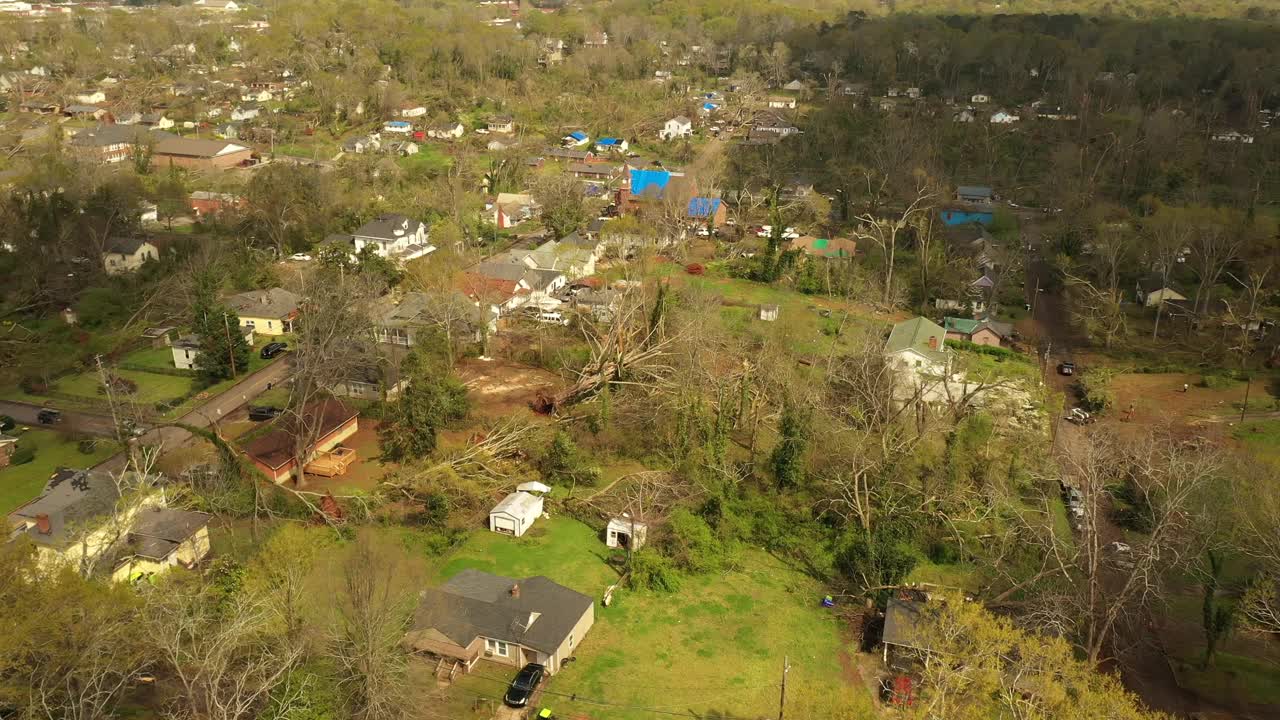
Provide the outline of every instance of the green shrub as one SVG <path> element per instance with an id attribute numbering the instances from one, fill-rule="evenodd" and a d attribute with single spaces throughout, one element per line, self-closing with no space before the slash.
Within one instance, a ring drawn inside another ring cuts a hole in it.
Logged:
<path id="1" fill-rule="evenodd" d="M 1228 375 L 1213 374 L 1202 376 L 1200 384 L 1203 387 L 1214 390 L 1224 390 L 1229 389 L 1235 384 L 1236 380 L 1232 377 Z"/>
<path id="2" fill-rule="evenodd" d="M 632 588 L 641 589 L 647 589 L 659 592 L 673 593 L 679 590 L 681 582 L 679 574 L 668 558 L 654 551 L 634 553 L 631 560 L 629 583 Z"/>
<path id="3" fill-rule="evenodd" d="M 669 518 L 667 532 L 660 545 L 663 551 L 679 569 L 694 573 L 704 573 L 719 569 L 723 559 L 723 547 L 706 521 L 686 508 L 679 508 L 673 512 Z"/>
<path id="4" fill-rule="evenodd" d="M 953 339 L 947 339 L 945 344 L 958 350 L 991 356 L 1002 359 L 1015 360 L 1031 364 L 1032 359 L 1026 355 L 1006 348 L 977 344 L 969 341 Z"/>
<path id="5" fill-rule="evenodd" d="M 29 445 L 19 445 L 10 458 L 10 464 L 15 466 L 30 463 L 36 458 L 36 449 Z"/>
<path id="6" fill-rule="evenodd" d="M 81 454 L 90 455 L 94 453 L 96 449 L 97 441 L 92 439 L 82 439 L 77 444 L 77 449 Z"/>
<path id="7" fill-rule="evenodd" d="M 1077 386 L 1082 404 L 1086 410 L 1096 413 L 1105 411 L 1114 405 L 1115 399 L 1111 384 L 1115 371 L 1103 367 L 1082 372 L 1078 377 Z"/>

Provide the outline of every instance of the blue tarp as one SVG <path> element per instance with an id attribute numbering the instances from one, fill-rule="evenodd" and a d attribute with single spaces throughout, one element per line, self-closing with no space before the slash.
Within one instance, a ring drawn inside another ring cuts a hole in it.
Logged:
<path id="1" fill-rule="evenodd" d="M 616 138 L 609 137 L 607 138 L 602 138 L 597 141 L 598 145 L 608 146 L 620 144 L 620 140 Z"/>
<path id="2" fill-rule="evenodd" d="M 588 139 L 588 135 L 583 132 L 579 131 L 572 132 L 568 135 L 575 140 L 580 142 Z"/>
<path id="3" fill-rule="evenodd" d="M 630 191 L 633 196 L 648 194 L 657 197 L 661 197 L 670 181 L 671 173 L 665 170 L 655 170 L 634 169 L 630 170 Z"/>
<path id="4" fill-rule="evenodd" d="M 688 206 L 688 216 L 692 218 L 706 219 L 714 216 L 721 203 L 721 199 L 695 197 L 690 199 Z"/>

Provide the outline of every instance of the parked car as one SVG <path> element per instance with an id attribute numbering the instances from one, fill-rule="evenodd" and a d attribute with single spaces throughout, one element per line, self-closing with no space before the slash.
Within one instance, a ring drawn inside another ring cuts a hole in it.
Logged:
<path id="1" fill-rule="evenodd" d="M 308 254 L 304 253 L 296 253 L 291 255 L 288 259 L 292 261 L 301 262 L 308 262 L 312 260 L 312 256 Z"/>
<path id="2" fill-rule="evenodd" d="M 37 420 L 42 424 L 55 424 L 62 421 L 61 411 L 49 408 L 42 408 L 37 415 Z"/>
<path id="3" fill-rule="evenodd" d="M 511 707 L 518 708 L 527 706 L 534 692 L 544 677 L 546 668 L 542 664 L 531 663 L 524 666 L 512 682 L 504 697 L 504 703 Z"/>
<path id="4" fill-rule="evenodd" d="M 286 342 L 271 342 L 264 346 L 260 353 L 261 358 L 266 359 L 271 359 L 286 351 L 288 346 Z"/>
<path id="5" fill-rule="evenodd" d="M 1065 376 L 1072 376 L 1075 372 L 1075 364 L 1070 361 L 1065 361 L 1058 364 L 1058 374 Z"/>
<path id="6" fill-rule="evenodd" d="M 270 420 L 281 414 L 282 409 L 271 406 L 250 406 L 248 410 L 248 418 L 253 422 Z"/>
<path id="7" fill-rule="evenodd" d="M 569 320 L 559 312 L 553 311 L 545 311 L 537 313 L 534 317 L 538 322 L 565 325 L 569 325 Z"/>
<path id="8" fill-rule="evenodd" d="M 5 415 L 0 415 L 0 433 L 6 432 L 13 429 L 16 425 L 16 421 L 11 416 Z"/>

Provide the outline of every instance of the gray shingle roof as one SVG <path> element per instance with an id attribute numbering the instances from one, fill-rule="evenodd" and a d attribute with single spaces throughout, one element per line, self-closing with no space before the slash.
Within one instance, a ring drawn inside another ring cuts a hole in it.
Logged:
<path id="1" fill-rule="evenodd" d="M 41 533 L 34 525 L 26 530 L 26 534 L 34 543 L 61 548 L 71 543 L 79 532 L 95 520 L 110 514 L 120 496 L 119 486 L 108 472 L 60 468 L 52 474 L 41 496 L 12 512 L 10 516 L 21 524 L 34 523 L 39 515 L 48 515 L 50 523 L 50 533 Z"/>
<path id="2" fill-rule="evenodd" d="M 412 631 L 434 629 L 465 648 L 479 635 L 520 644 L 545 653 L 554 653 L 593 603 L 591 598 L 558 584 L 543 576 L 514 579 L 467 568 L 439 588 L 425 590 L 413 620 Z M 519 586 L 518 596 L 511 593 L 513 586 Z M 538 614 L 531 624 L 529 620 L 534 612 Z"/>
<path id="3" fill-rule="evenodd" d="M 898 598 L 890 598 L 887 603 L 882 641 L 887 644 L 919 649 L 923 649 L 917 626 L 920 622 L 924 603 L 916 601 L 902 600 Z"/>
<path id="4" fill-rule="evenodd" d="M 170 508 L 149 508 L 138 513 L 128 539 L 129 549 L 132 555 L 158 560 L 166 558 L 184 542 L 192 537 L 202 528 L 208 525 L 212 515 L 205 513 L 188 511 Z"/>
<path id="5" fill-rule="evenodd" d="M 425 224 L 400 214 L 386 213 L 366 223 L 354 232 L 354 236 L 388 241 L 392 241 L 409 234 L 415 234 L 419 226 Z"/>
<path id="6" fill-rule="evenodd" d="M 109 242 L 107 249 L 107 253 L 116 253 L 126 255 L 134 255 L 142 245 L 148 242 L 146 238 L 134 237 L 127 238 L 112 238 Z"/>
<path id="7" fill-rule="evenodd" d="M 295 293 L 277 287 L 264 290 L 256 290 L 229 296 L 225 303 L 240 316 L 284 319 L 297 312 L 301 298 Z"/>

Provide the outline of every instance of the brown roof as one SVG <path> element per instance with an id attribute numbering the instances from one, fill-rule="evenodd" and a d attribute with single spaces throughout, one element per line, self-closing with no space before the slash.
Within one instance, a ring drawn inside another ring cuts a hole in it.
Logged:
<path id="1" fill-rule="evenodd" d="M 285 427 L 281 427 L 244 445 L 243 449 L 246 455 L 268 467 L 278 470 L 286 465 L 294 459 L 297 419 L 292 417 L 284 423 Z M 330 399 L 310 404 L 303 410 L 309 424 L 315 424 L 317 432 L 316 437 L 322 438 L 336 430 L 358 416 L 358 411 L 337 400 Z"/>
<path id="2" fill-rule="evenodd" d="M 249 149 L 237 144 L 219 140 L 197 139 L 177 137 L 172 137 L 161 141 L 154 147 L 154 153 L 160 155 L 166 155 L 209 158 Z"/>

